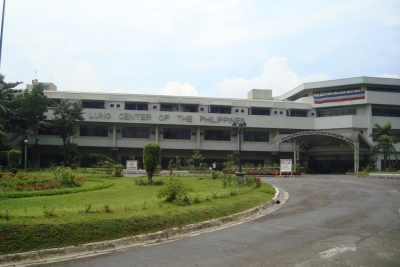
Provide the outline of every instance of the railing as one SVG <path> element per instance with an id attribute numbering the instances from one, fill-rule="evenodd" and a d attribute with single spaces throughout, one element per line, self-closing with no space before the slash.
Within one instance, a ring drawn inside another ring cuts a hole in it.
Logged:
<path id="1" fill-rule="evenodd" d="M 5 145 L 12 148 L 13 147 L 15 146 L 24 139 L 24 135 L 22 134 L 15 134 L 14 136 L 7 140 L 6 144 Z"/>

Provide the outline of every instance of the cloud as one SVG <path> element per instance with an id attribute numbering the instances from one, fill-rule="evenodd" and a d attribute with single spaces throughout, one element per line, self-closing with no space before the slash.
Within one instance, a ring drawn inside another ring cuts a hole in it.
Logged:
<path id="1" fill-rule="evenodd" d="M 69 88 L 74 88 L 70 90 L 72 91 L 95 92 L 103 92 L 99 84 L 99 79 L 97 71 L 95 67 L 88 61 L 82 61 L 78 62 L 75 70 L 72 74 L 69 83 Z M 68 90 L 70 89 L 64 88 L 62 90 Z"/>
<path id="2" fill-rule="evenodd" d="M 264 64 L 264 68 L 260 77 L 248 79 L 243 77 L 235 77 L 231 79 L 224 79 L 215 86 L 220 89 L 221 95 L 223 97 L 238 98 L 244 98 L 247 96 L 247 92 L 253 89 L 273 89 L 273 96 L 281 95 L 301 84 L 307 82 L 329 80 L 329 75 L 322 73 L 317 73 L 302 77 L 289 70 L 287 64 L 287 59 L 283 57 L 274 56 Z"/>
<path id="3" fill-rule="evenodd" d="M 191 84 L 187 83 L 182 84 L 177 81 L 173 81 L 175 82 L 168 82 L 166 86 L 162 88 L 160 93 L 163 95 L 168 95 L 187 96 L 199 96 L 199 94 L 197 91 Z"/>
<path id="4" fill-rule="evenodd" d="M 386 73 L 382 74 L 379 74 L 374 77 L 390 78 L 395 78 L 400 79 L 400 76 L 397 74 L 393 74 Z"/>

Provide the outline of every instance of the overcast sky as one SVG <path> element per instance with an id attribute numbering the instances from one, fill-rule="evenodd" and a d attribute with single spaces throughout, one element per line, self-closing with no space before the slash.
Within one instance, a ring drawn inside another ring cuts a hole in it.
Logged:
<path id="1" fill-rule="evenodd" d="M 42 82 L 54 82 L 60 91 L 77 91 L 180 95 L 245 98 L 250 89 L 272 89 L 274 96 L 280 95 L 305 82 L 364 76 L 375 76 L 400 78 L 400 0 L 309 1 L 225 0 L 139 0 L 7 0 L 5 11 L 1 71 L 7 82 L 23 81 L 22 89 L 35 78 Z"/>

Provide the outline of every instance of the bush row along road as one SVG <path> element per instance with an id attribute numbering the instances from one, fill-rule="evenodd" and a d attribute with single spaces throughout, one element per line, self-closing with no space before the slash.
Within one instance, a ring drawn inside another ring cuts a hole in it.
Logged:
<path id="1" fill-rule="evenodd" d="M 194 266 L 198 267 L 219 266 L 297 266 L 400 266 L 400 180 L 362 178 L 346 175 L 309 175 L 301 178 L 264 178 L 263 180 L 289 192 L 290 197 L 287 203 L 272 213 L 254 220 L 228 228 L 185 237 L 169 242 L 131 248 L 100 255 L 54 263 L 48 263 L 43 266 L 73 266 L 77 267 L 108 266 L 118 267 L 123 266 Z"/>

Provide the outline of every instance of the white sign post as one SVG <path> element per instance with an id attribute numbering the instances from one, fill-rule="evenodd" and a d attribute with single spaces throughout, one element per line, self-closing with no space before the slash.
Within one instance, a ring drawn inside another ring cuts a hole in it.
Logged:
<path id="1" fill-rule="evenodd" d="M 137 160 L 127 160 L 126 167 L 127 170 L 137 170 L 138 165 Z"/>
<path id="2" fill-rule="evenodd" d="M 282 174 L 282 172 L 290 172 L 292 175 L 292 159 L 281 159 L 280 162 L 280 174 Z"/>

